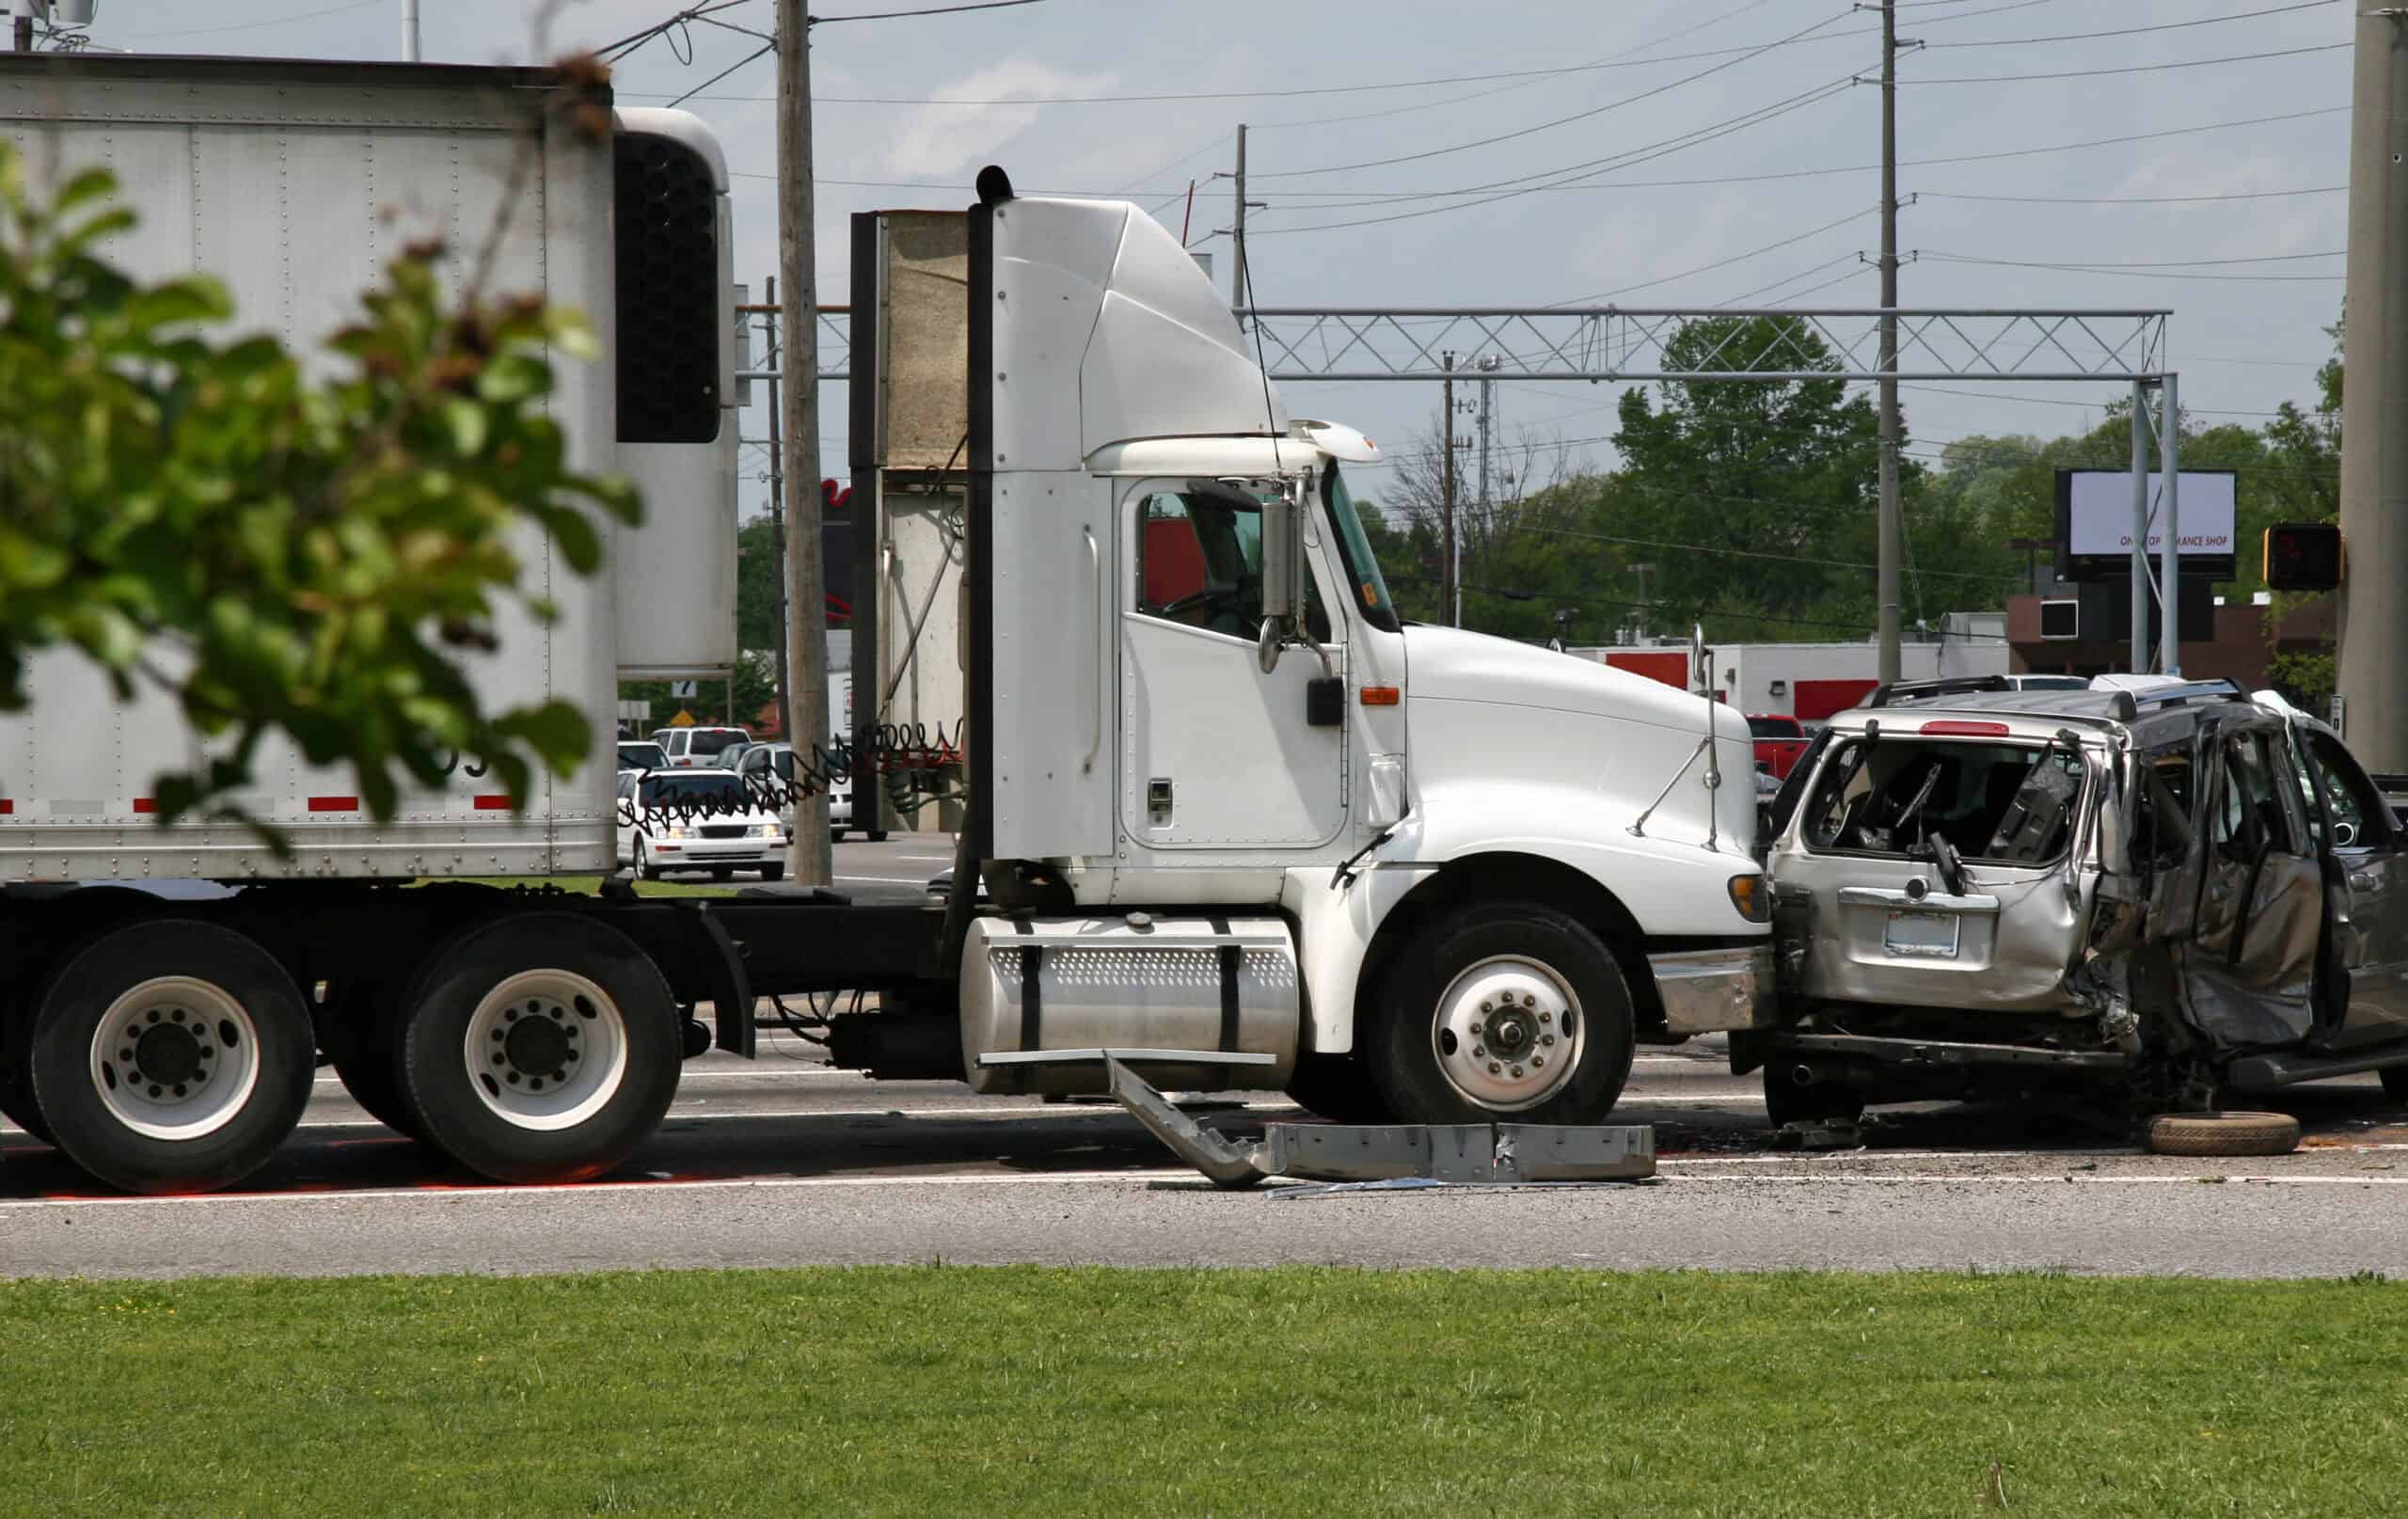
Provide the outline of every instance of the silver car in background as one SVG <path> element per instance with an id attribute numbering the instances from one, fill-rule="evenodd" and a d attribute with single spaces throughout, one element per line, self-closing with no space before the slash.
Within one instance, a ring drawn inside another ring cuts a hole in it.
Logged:
<path id="1" fill-rule="evenodd" d="M 1893 688 L 1831 720 L 1766 812 L 1782 1011 L 1776 1027 L 1733 1036 L 1734 1070 L 1763 1069 L 1773 1123 L 1853 1118 L 1870 1102 L 2007 1095 L 2056 1088 L 2118 1095 L 2159 1109 L 2211 1106 L 2218 1094 L 2378 1068 L 2394 1097 L 2408 1097 L 2408 845 L 2378 789 L 2331 730 L 2272 698 L 2254 700 L 2226 682 L 2098 690 L 1965 689 L 1966 682 Z"/>

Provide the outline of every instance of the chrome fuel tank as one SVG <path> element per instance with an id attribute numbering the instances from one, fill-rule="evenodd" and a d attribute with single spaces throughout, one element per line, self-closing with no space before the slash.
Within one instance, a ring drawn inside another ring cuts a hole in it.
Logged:
<path id="1" fill-rule="evenodd" d="M 1144 1074 L 1159 1086 L 1191 1089 L 1284 1088 L 1293 1070 L 1301 1021 L 1300 987 L 1292 932 L 1278 917 L 1155 918 L 1135 912 L 1123 917 L 986 918 L 974 921 L 961 961 L 960 1010 L 964 1066 L 974 1092 L 1101 1093 L 1107 1089 L 1101 1063 L 981 1069 L 981 1054 L 1037 1050 L 1141 1048 L 1271 1054 L 1275 1064 L 1240 1068 L 1149 1064 Z"/>

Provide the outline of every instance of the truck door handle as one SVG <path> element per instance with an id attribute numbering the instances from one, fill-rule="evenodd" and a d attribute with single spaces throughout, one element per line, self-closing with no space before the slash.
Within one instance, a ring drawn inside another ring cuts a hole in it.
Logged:
<path id="1" fill-rule="evenodd" d="M 1082 533 L 1090 564 L 1093 610 L 1088 621 L 1092 680 L 1088 691 L 1091 714 L 1090 744 L 1082 764 L 1082 774 L 1091 772 L 1101 749 L 1103 669 L 1102 641 L 1101 630 L 1095 625 L 1101 620 L 1103 583 L 1098 544 L 1091 529 L 1083 527 Z"/>
<path id="2" fill-rule="evenodd" d="M 2348 878 L 2348 882 L 2352 889 L 2361 892 L 2373 892 L 2376 888 L 2376 880 L 2371 873 L 2361 871 L 2351 873 Z"/>

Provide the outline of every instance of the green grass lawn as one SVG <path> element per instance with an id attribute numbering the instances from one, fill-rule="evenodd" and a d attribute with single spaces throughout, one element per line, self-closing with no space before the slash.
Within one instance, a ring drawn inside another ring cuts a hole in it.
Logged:
<path id="1" fill-rule="evenodd" d="M 2408 1504 L 2408 1286 L 2374 1281 L 2243 1283 L 1927 1274 L 1868 1276 L 928 1268 L 470 1278 L 0 1284 L 0 1512 L 11 1514 L 1097 1514 L 1925 1515 L 2004 1506 L 2031 1514 L 2385 1515 Z"/>

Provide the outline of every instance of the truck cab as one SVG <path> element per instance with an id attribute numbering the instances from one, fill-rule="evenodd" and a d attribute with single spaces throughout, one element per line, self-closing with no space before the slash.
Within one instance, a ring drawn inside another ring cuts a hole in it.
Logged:
<path id="1" fill-rule="evenodd" d="M 1769 905 L 1753 859 L 1752 740 L 1741 716 L 1649 680 L 1534 647 L 1400 618 L 1358 516 L 1353 473 L 1377 464 L 1377 447 L 1351 428 L 1291 416 L 1231 315 L 1174 238 L 1127 203 L 1018 198 L 992 169 L 967 221 L 970 844 L 1000 911 L 969 923 L 959 963 L 963 1073 L 978 1090 L 1101 1090 L 1097 1065 L 1045 1052 L 1122 1042 L 1195 1055 L 1269 1055 L 1263 1067 L 1161 1061 L 1173 1084 L 1275 1085 L 1327 1112 L 1436 1121 L 1511 1114 L 1541 1121 L 1595 1121 L 1619 1096 L 1635 1044 L 1750 1025 L 1770 1010 Z"/>

